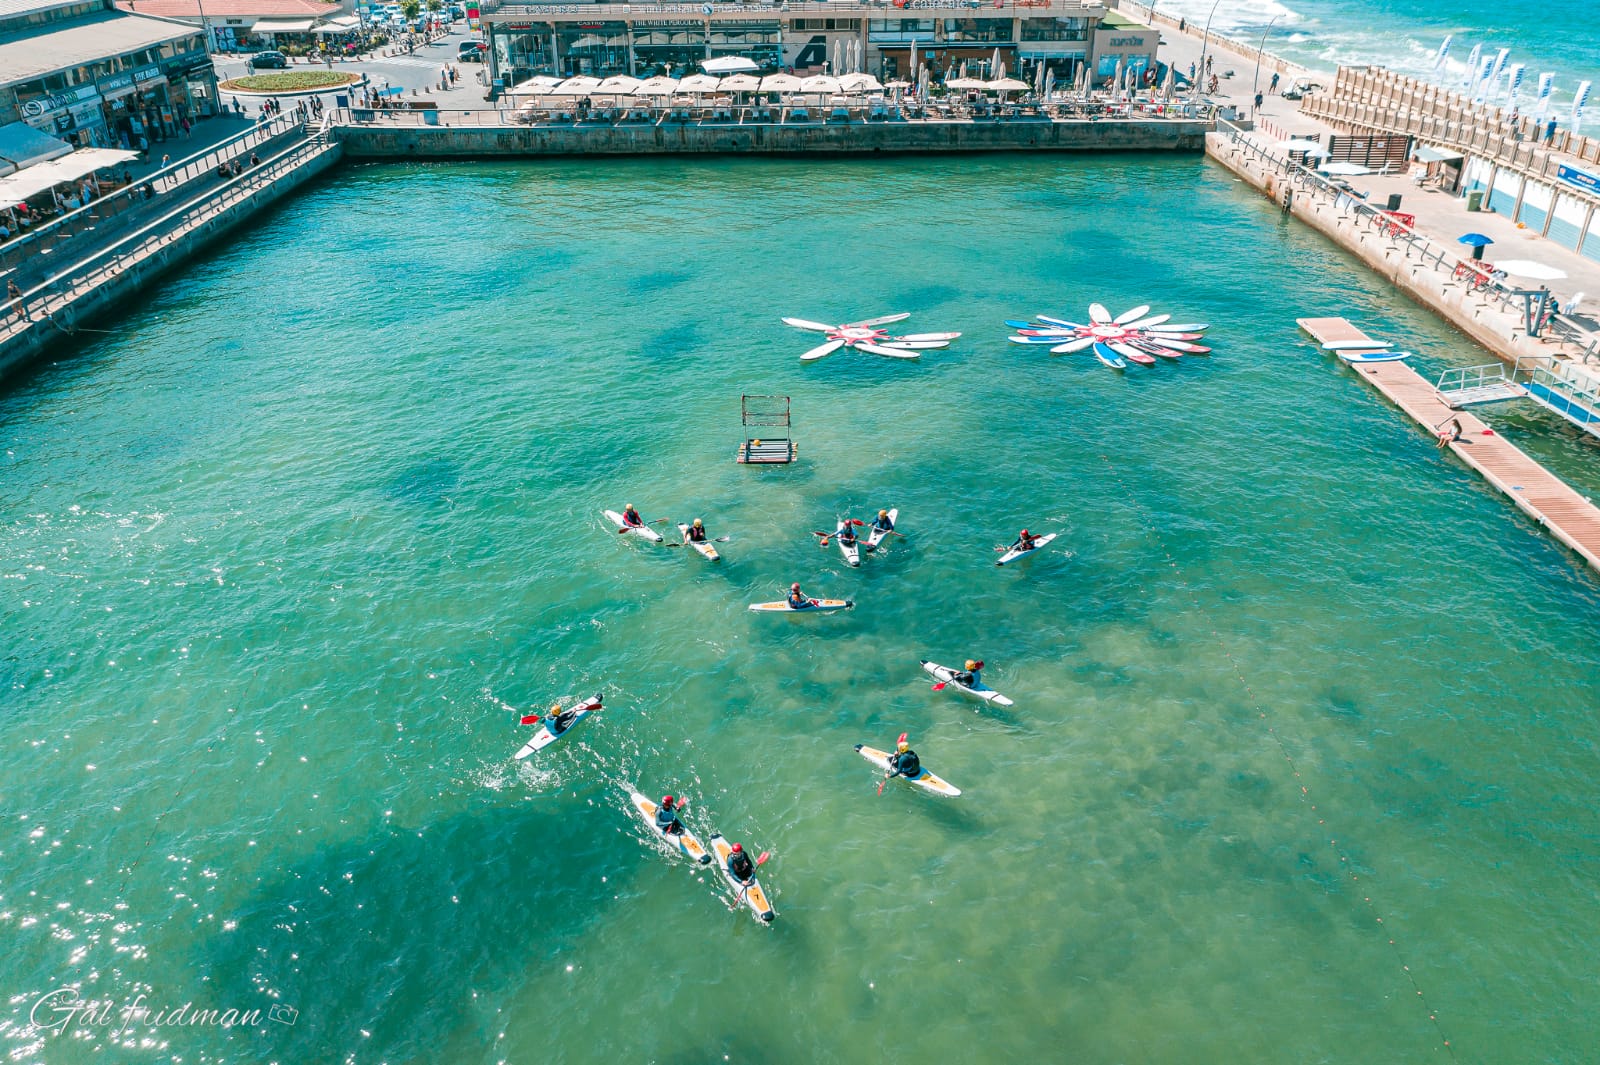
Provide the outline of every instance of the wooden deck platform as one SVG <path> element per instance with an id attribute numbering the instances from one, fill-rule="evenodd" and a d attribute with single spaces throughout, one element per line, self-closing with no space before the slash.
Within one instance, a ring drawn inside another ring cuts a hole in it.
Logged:
<path id="1" fill-rule="evenodd" d="M 1455 418 L 1462 427 L 1461 439 L 1447 446 L 1558 540 L 1581 555 L 1593 569 L 1600 570 L 1600 509 L 1473 415 L 1451 406 L 1435 387 L 1401 361 L 1350 366 L 1360 378 L 1390 399 L 1435 438 Z"/>
<path id="2" fill-rule="evenodd" d="M 772 440 L 763 439 L 759 440 L 748 440 L 740 444 L 736 462 L 743 464 L 783 464 L 793 462 L 797 454 L 797 446 L 794 441 L 785 439 Z"/>

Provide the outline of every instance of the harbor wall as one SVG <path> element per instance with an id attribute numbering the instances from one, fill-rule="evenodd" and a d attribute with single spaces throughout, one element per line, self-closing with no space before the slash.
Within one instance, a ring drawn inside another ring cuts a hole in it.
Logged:
<path id="1" fill-rule="evenodd" d="M 340 125 L 337 134 L 348 157 L 467 158 L 475 157 L 688 154 L 854 154 L 884 152 L 1037 151 L 1160 151 L 1203 152 L 1209 122 L 1197 119 L 1176 121 L 1088 121 L 1018 120 L 987 122 L 896 122 L 877 124 L 686 124 L 591 126 L 398 126 L 382 123 Z"/>
<path id="2" fill-rule="evenodd" d="M 160 274 L 182 264 L 222 236 L 336 165 L 343 153 L 334 143 L 239 198 L 217 206 L 213 212 L 179 220 L 168 230 L 151 234 L 149 240 L 126 252 L 117 268 L 48 302 L 49 318 L 44 317 L 39 301 L 29 305 L 35 320 L 25 329 L 7 338 L 0 346 L 0 379 L 42 354 L 47 349 L 68 339 L 79 326 L 88 326 L 140 292 Z"/>
<path id="3" fill-rule="evenodd" d="M 1549 356 L 1550 348 L 1518 329 L 1504 326 L 1509 316 L 1495 308 L 1479 291 L 1407 255 L 1408 247 L 1356 222 L 1333 202 L 1295 187 L 1284 174 L 1264 165 L 1261 159 L 1237 147 L 1224 132 L 1207 136 L 1207 154 L 1300 221 L 1307 224 L 1363 261 L 1366 265 L 1422 305 L 1439 314 L 1501 360 L 1513 364 L 1522 356 Z"/>

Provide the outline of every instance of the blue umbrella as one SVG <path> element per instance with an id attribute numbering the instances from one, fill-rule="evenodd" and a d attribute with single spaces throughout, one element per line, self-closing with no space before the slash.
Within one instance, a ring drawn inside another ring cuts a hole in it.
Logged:
<path id="1" fill-rule="evenodd" d="M 1473 250 L 1472 255 L 1473 260 L 1482 260 L 1484 246 L 1494 243 L 1493 239 L 1478 233 L 1469 233 L 1458 237 L 1458 243 L 1471 246 Z"/>

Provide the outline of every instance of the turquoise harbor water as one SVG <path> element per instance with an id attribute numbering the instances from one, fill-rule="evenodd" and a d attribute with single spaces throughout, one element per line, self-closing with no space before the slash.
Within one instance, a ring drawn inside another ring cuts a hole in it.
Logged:
<path id="1" fill-rule="evenodd" d="M 1424 351 L 1424 370 L 1485 358 L 1333 249 L 1200 160 L 981 157 L 832 162 L 690 161 L 356 168 L 312 190 L 168 284 L 106 334 L 5 392 L 0 562 L 7 647 L 0 723 L 6 1056 L 17 1062 L 864 1062 L 895 1055 L 958 1062 L 1575 1061 L 1596 1043 L 1596 672 L 1600 585 L 1578 562 L 1295 332 L 1294 316 L 1337 312 Z M 1002 318 L 1081 310 L 1091 299 L 1211 322 L 1216 356 L 1126 373 L 1006 345 Z M 688 795 L 691 823 L 774 853 L 762 872 L 781 915 L 771 929 L 727 910 L 721 886 L 647 840 L 626 793 Z M 842 319 L 913 310 L 906 328 L 967 333 L 914 365 L 849 354 L 801 366 L 808 340 L 778 316 Z M 792 394 L 801 462 L 783 470 L 735 466 L 741 392 Z M 722 566 L 610 535 L 597 512 L 626 502 L 732 536 Z M 853 572 L 808 532 L 878 505 L 899 505 L 907 538 Z M 876 783 L 853 743 L 888 743 L 905 729 L 928 764 L 966 791 L 951 802 Z M 517 712 L 600 690 L 610 708 L 537 760 L 516 764 Z M 916 661 L 974 655 L 1016 708 L 983 713 L 929 686 Z M 1522 412 L 1504 430 L 1591 490 L 1593 448 Z M 860 604 L 844 616 L 796 619 L 748 614 L 789 580 Z M 40 997 L 60 987 L 115 1006 L 114 1024 L 28 1028 Z M 122 1022 L 135 1005 L 263 1011 L 259 1022 L 226 1029 Z M 1059 548 L 999 571 L 990 548 L 1023 525 L 1062 532 Z M 264 1019 L 273 1004 L 298 1010 L 294 1026 Z"/>

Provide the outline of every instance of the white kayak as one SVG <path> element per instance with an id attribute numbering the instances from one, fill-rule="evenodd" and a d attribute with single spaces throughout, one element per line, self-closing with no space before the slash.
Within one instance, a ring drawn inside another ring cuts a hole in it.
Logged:
<path id="1" fill-rule="evenodd" d="M 630 795 L 633 804 L 656 836 L 673 844 L 685 855 L 695 861 L 704 864 L 711 862 L 711 855 L 687 827 L 680 832 L 669 834 L 661 832 L 656 826 L 655 821 L 658 805 L 642 794 L 635 792 Z"/>
<path id="2" fill-rule="evenodd" d="M 606 509 L 602 514 L 618 529 L 631 534 L 636 534 L 652 542 L 661 542 L 663 538 L 658 532 L 648 525 L 635 527 L 626 526 L 620 513 Z"/>
<path id="3" fill-rule="evenodd" d="M 847 542 L 840 534 L 848 529 L 853 531 L 853 527 L 846 524 L 847 520 L 839 522 L 833 535 L 842 555 L 847 563 L 853 567 L 859 567 L 861 551 L 858 538 Z"/>
<path id="4" fill-rule="evenodd" d="M 754 612 L 823 613 L 854 607 L 853 600 L 819 599 L 808 599 L 808 606 L 799 608 L 790 606 L 787 600 L 772 602 L 750 604 L 749 609 Z"/>
<path id="5" fill-rule="evenodd" d="M 866 542 L 866 549 L 873 552 L 889 533 L 888 531 L 872 528 Z M 890 508 L 887 513 L 892 527 L 898 519 L 898 508 Z"/>
<path id="6" fill-rule="evenodd" d="M 1052 533 L 1042 536 L 1036 537 L 1034 546 L 1027 549 L 1019 549 L 1015 542 L 1009 550 L 995 563 L 998 567 L 1024 557 L 1041 549 L 1055 539 L 1058 534 Z"/>
<path id="7" fill-rule="evenodd" d="M 706 540 L 700 542 L 686 540 L 691 526 L 682 522 L 676 526 L 689 545 L 693 548 L 703 557 L 710 561 L 720 561 L 720 555 L 712 544 Z"/>
<path id="8" fill-rule="evenodd" d="M 976 684 L 969 686 L 954 679 L 956 670 L 925 660 L 920 660 L 924 670 L 949 687 L 970 696 L 997 706 L 1013 706 L 1013 701 L 1000 693 L 982 684 L 980 678 Z"/>
<path id="9" fill-rule="evenodd" d="M 747 884 L 738 880 L 728 868 L 728 860 L 731 855 L 731 844 L 719 833 L 710 836 L 710 842 L 718 867 L 737 897 L 741 897 L 760 921 L 771 922 L 777 916 L 757 878 L 753 876 Z"/>
<path id="10" fill-rule="evenodd" d="M 553 733 L 547 725 L 542 726 L 532 739 L 516 752 L 515 758 L 521 760 L 565 737 L 584 718 L 591 712 L 600 708 L 602 700 L 600 695 L 596 695 L 573 708 L 577 712 L 565 729 L 558 733 Z"/>
<path id="11" fill-rule="evenodd" d="M 915 777 L 901 778 L 930 792 L 949 797 L 959 796 L 961 791 L 932 773 L 924 765 Z M 863 757 L 877 765 L 881 769 L 888 773 L 890 766 L 890 753 L 867 746 L 858 744 L 855 748 Z"/>

